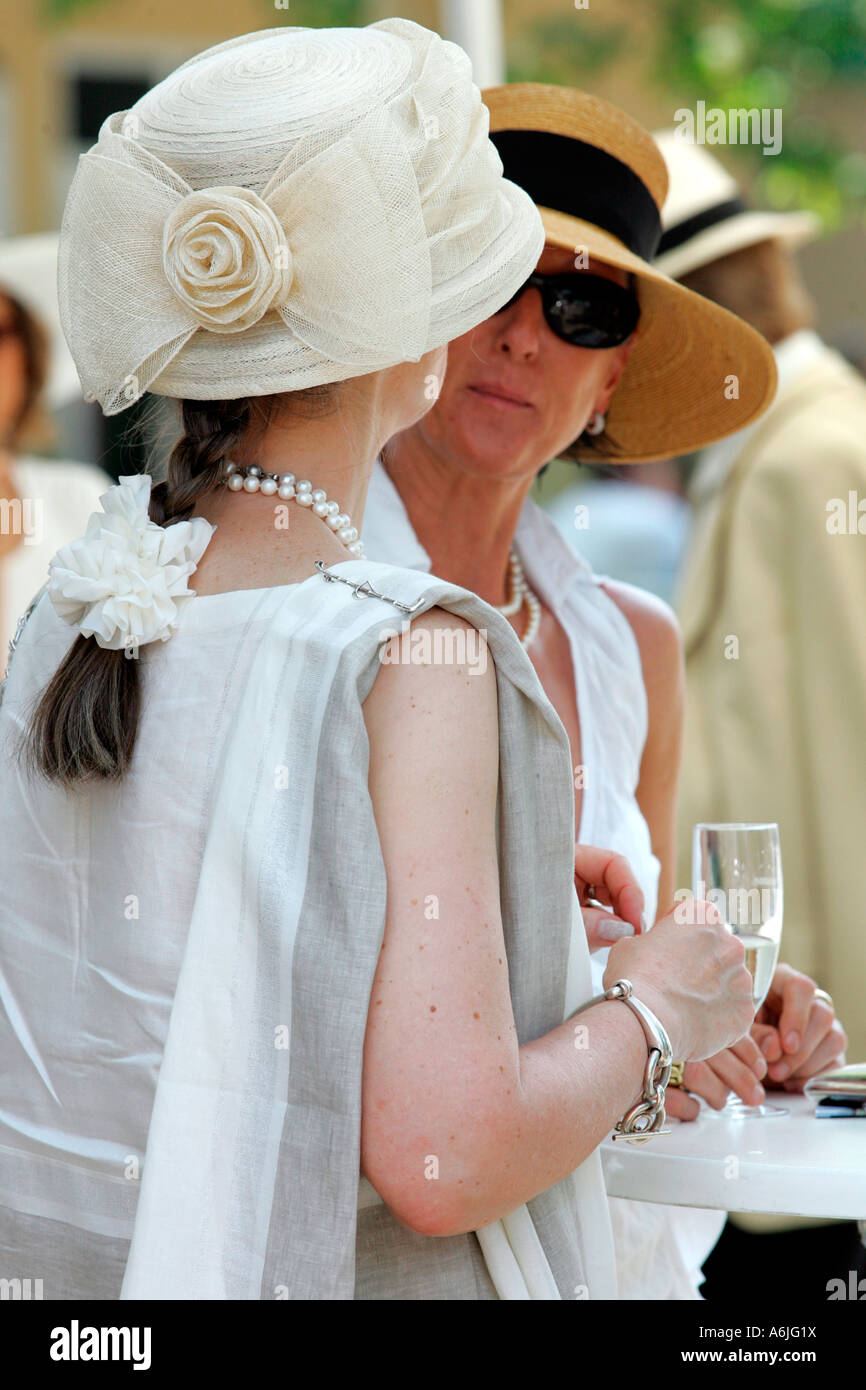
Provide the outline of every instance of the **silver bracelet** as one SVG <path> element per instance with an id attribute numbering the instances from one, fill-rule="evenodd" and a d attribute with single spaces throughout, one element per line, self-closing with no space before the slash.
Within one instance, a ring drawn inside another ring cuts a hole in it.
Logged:
<path id="1" fill-rule="evenodd" d="M 632 983 L 626 979 L 619 979 L 602 994 L 595 997 L 572 1012 L 566 1022 L 597 1003 L 617 999 L 627 1004 L 640 1020 L 649 1046 L 642 1099 L 627 1112 L 616 1125 L 612 1139 L 625 1139 L 632 1143 L 643 1143 L 652 1136 L 672 1133 L 663 1127 L 665 1122 L 665 1089 L 670 1079 L 673 1057 L 670 1040 L 663 1026 L 658 1019 L 641 1001 L 634 997 Z"/>

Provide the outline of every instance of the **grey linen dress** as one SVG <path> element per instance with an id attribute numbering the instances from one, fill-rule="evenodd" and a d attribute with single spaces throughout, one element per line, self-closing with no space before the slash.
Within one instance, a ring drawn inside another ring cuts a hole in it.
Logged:
<path id="1" fill-rule="evenodd" d="M 573 788 L 567 737 L 509 623 L 475 595 L 426 574 L 362 560 L 331 565 L 330 573 L 388 596 L 366 597 L 317 573 L 301 584 L 195 598 L 170 641 L 142 648 L 143 710 L 132 769 L 120 785 L 68 794 L 24 778 L 11 754 L 29 703 L 54 670 L 74 635 L 43 597 L 23 630 L 0 711 L 0 875 L 6 888 L 0 914 L 0 1053 L 10 1060 L 0 1080 L 0 1277 L 42 1276 L 45 1298 L 294 1299 L 494 1299 L 499 1297 L 476 1233 L 447 1238 L 424 1237 L 400 1225 L 382 1202 L 359 1203 L 362 1056 L 370 994 L 384 931 L 387 881 L 367 783 L 369 751 L 362 706 L 378 673 L 382 641 L 405 620 L 393 603 L 439 605 L 484 630 L 496 665 L 500 729 L 498 840 L 503 922 L 516 1030 L 521 1044 L 548 1032 L 591 993 L 588 956 L 573 889 Z M 574 1173 L 526 1204 L 561 1299 L 616 1296 L 609 1218 L 597 1150 Z M 120 908 L 135 896 L 134 931 Z"/>

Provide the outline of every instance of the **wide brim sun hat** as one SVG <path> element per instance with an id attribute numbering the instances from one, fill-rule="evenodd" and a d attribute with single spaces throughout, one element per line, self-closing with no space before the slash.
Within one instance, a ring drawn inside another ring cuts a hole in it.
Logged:
<path id="1" fill-rule="evenodd" d="M 688 453 L 740 430 L 761 414 L 775 395 L 777 376 L 773 352 L 764 338 L 738 317 L 683 287 L 651 264 L 662 233 L 661 214 L 669 182 L 664 159 L 648 132 L 624 112 L 601 99 L 575 89 L 538 83 L 517 83 L 486 89 L 481 95 L 490 112 L 490 135 L 500 154 L 506 177 L 527 190 L 540 211 L 547 245 L 579 252 L 632 274 L 641 312 L 635 345 L 607 409 L 604 431 L 587 446 L 577 443 L 569 453 L 587 461 L 643 462 Z"/>
<path id="2" fill-rule="evenodd" d="M 95 146 L 79 158 L 61 226 L 58 283 L 61 322 L 86 395 L 111 416 L 149 392 L 170 397 L 207 400 L 282 393 L 348 378 L 419 358 L 468 331 L 500 308 L 533 269 L 544 245 L 543 226 L 528 194 L 502 177 L 502 165 L 488 136 L 488 117 L 464 50 L 410 20 L 393 18 L 358 29 L 272 28 L 229 39 L 189 59 L 129 109 L 106 118 Z"/>
<path id="3" fill-rule="evenodd" d="M 0 243 L 0 292 L 16 300 L 27 313 L 33 317 L 47 334 L 49 359 L 44 395 L 45 403 L 53 409 L 58 409 L 72 401 L 81 399 L 81 389 L 74 362 L 62 332 L 56 286 L 59 237 L 57 233 L 39 233 L 2 239 Z"/>
<path id="4" fill-rule="evenodd" d="M 679 278 L 732 253 L 767 240 L 779 240 L 793 250 L 814 239 L 821 230 L 821 220 L 810 211 L 774 212 L 750 208 L 737 181 L 720 162 L 703 147 L 686 140 L 674 128 L 653 133 L 666 163 L 669 177 L 669 189 L 662 211 L 663 234 L 654 265 L 672 278 Z"/>

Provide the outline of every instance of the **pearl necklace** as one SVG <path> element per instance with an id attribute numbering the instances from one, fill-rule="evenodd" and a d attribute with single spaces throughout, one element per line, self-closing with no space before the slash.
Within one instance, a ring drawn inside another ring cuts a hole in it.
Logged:
<path id="1" fill-rule="evenodd" d="M 520 640 L 525 650 L 529 649 L 536 637 L 539 629 L 541 617 L 541 607 L 538 599 L 527 583 L 521 562 L 513 546 L 510 550 L 509 563 L 511 598 L 505 605 L 497 606 L 497 611 L 507 617 L 515 615 L 526 604 L 528 611 L 528 617 L 526 629 Z"/>
<path id="2" fill-rule="evenodd" d="M 226 487 L 235 492 L 260 493 L 266 496 L 277 496 L 282 500 L 295 500 L 299 505 L 309 508 L 327 524 L 354 558 L 363 559 L 364 553 L 358 530 L 352 525 L 351 518 L 342 512 L 337 501 L 329 501 L 324 489 L 314 489 L 310 480 L 296 481 L 294 473 L 279 474 L 264 471 L 257 465 L 240 465 L 226 460 Z"/>
<path id="3" fill-rule="evenodd" d="M 349 516 L 341 512 L 337 501 L 329 501 L 324 489 L 313 489 L 310 480 L 296 481 L 294 473 L 278 474 L 264 471 L 257 465 L 245 466 L 226 460 L 226 485 L 231 491 L 260 492 L 266 496 L 276 495 L 282 500 L 295 500 L 299 505 L 311 508 L 315 514 L 324 520 L 353 557 L 364 558 L 363 544 Z M 508 618 L 518 613 L 525 603 L 528 611 L 527 627 L 520 641 L 525 650 L 531 646 L 539 630 L 541 615 L 540 603 L 528 584 L 517 552 L 512 546 L 509 558 L 511 599 L 496 610 Z"/>

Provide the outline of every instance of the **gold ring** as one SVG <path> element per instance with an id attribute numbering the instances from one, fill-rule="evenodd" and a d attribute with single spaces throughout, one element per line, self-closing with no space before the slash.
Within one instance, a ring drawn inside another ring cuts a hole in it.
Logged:
<path id="1" fill-rule="evenodd" d="M 682 1088 L 684 1084 L 684 1072 L 685 1062 L 673 1062 L 671 1066 L 671 1074 L 667 1085 Z"/>
<path id="2" fill-rule="evenodd" d="M 827 1003 L 835 1013 L 835 1008 L 833 1000 L 830 994 L 825 990 L 816 987 L 813 998 L 816 999 L 820 999 Z"/>

